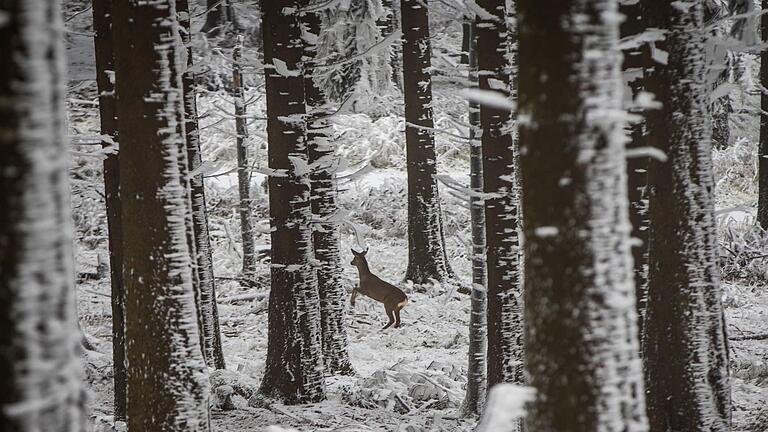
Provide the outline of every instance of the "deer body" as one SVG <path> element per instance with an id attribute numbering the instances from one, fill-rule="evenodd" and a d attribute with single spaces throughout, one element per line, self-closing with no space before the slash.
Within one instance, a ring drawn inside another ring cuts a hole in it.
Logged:
<path id="1" fill-rule="evenodd" d="M 359 293 L 377 301 L 383 303 L 389 321 L 383 329 L 390 327 L 393 323 L 395 328 L 400 327 L 400 310 L 407 304 L 408 300 L 407 296 L 402 290 L 372 274 L 369 268 L 365 256 L 367 251 L 359 253 L 352 250 L 354 257 L 350 264 L 357 267 L 359 275 L 359 283 L 358 287 L 354 288 L 351 295 L 350 304 L 354 307 L 357 294 Z"/>

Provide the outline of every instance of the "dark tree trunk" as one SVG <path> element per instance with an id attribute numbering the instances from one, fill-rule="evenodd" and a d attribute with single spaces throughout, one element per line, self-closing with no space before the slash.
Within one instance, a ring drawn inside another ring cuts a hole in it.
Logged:
<path id="1" fill-rule="evenodd" d="M 80 357 L 80 334 L 76 315 L 68 163 L 64 102 L 66 81 L 62 22 L 59 0 L 1 0 L 0 7 L 3 22 L 0 26 L 0 52 L 4 57 L 0 64 L 0 215 L 0 430 L 11 432 L 81 432 L 86 430 L 88 418 L 85 408 L 86 394 Z"/>
<path id="2" fill-rule="evenodd" d="M 759 189 L 757 219 L 759 224 L 764 230 L 768 230 L 768 115 L 760 114 L 760 127 L 758 161 L 758 179 Z M 768 89 L 768 50 L 763 50 L 760 55 L 760 85 L 764 89 Z M 763 41 L 768 40 L 768 14 L 762 14 L 760 20 L 761 35 Z M 762 90 L 761 93 L 761 113 L 768 112 L 768 92 Z M 761 5 L 763 11 L 768 11 L 768 0 L 763 0 Z"/>
<path id="3" fill-rule="evenodd" d="M 477 138 L 481 135 L 480 126 L 480 106 L 474 102 L 469 102 L 470 170 L 470 187 L 473 193 L 470 198 L 470 213 L 472 228 L 472 278 L 471 307 L 469 323 L 469 338 L 467 384 L 466 394 L 462 407 L 462 414 L 466 416 L 479 415 L 483 409 L 487 387 L 486 373 L 487 363 L 486 351 L 487 347 L 486 292 L 487 286 L 485 253 L 486 253 L 483 191 L 482 150 L 481 141 Z M 469 80 L 476 87 L 478 80 L 477 48 L 475 23 L 471 22 L 463 24 L 468 26 L 467 63 L 469 67 Z"/>
<path id="4" fill-rule="evenodd" d="M 226 33 L 227 29 L 231 26 L 236 28 L 240 27 L 236 17 L 234 9 L 232 5 L 233 0 L 206 0 L 206 20 L 201 31 L 211 37 L 217 37 L 223 33 Z"/>
<path id="5" fill-rule="evenodd" d="M 485 232 L 487 254 L 488 316 L 488 348 L 487 371 L 488 387 L 505 382 L 522 383 L 522 312 L 519 253 L 520 243 L 518 233 L 518 201 L 516 186 L 515 147 L 513 134 L 510 129 L 511 113 L 507 110 L 495 108 L 480 104 L 480 117 L 482 133 L 483 179 L 485 198 Z M 505 0 L 478 0 L 478 6 L 489 12 L 494 18 L 477 17 L 478 70 L 483 71 L 479 76 L 479 88 L 486 91 L 497 91 L 508 97 L 515 92 L 515 79 L 509 75 L 507 53 L 516 42 L 507 32 Z"/>
<path id="6" fill-rule="evenodd" d="M 254 233 L 251 221 L 252 211 L 250 193 L 250 168 L 246 143 L 247 132 L 246 119 L 246 112 L 243 82 L 241 68 L 241 55 L 242 45 L 238 43 L 233 52 L 233 94 L 234 92 L 236 131 L 237 135 L 236 143 L 238 166 L 237 165 L 239 200 L 239 213 L 240 217 L 243 258 L 242 274 L 246 279 L 253 279 L 257 260 L 255 250 Z"/>
<path id="7" fill-rule="evenodd" d="M 425 3 L 420 0 L 401 0 L 403 39 L 403 67 L 405 104 L 408 192 L 408 237 L 409 259 L 405 279 L 410 280 L 417 284 L 425 283 L 432 279 L 441 281 L 453 275 L 446 255 L 440 202 L 437 181 L 437 162 L 435 152 L 431 81 L 429 70 L 431 66 L 428 13 Z"/>
<path id="8" fill-rule="evenodd" d="M 210 431 L 208 407 L 209 390 L 205 364 L 200 346 L 193 280 L 193 268 L 189 228 L 191 218 L 188 186 L 185 179 L 188 174 L 185 147 L 182 78 L 176 61 L 181 55 L 182 46 L 173 42 L 179 32 L 175 2 L 169 0 L 151 3 L 133 1 L 115 2 L 113 8 L 114 54 L 120 125 L 120 165 L 126 325 L 127 382 L 127 417 L 129 430 L 153 431 Z"/>
<path id="9" fill-rule="evenodd" d="M 629 216 L 632 227 L 631 235 L 633 239 L 632 248 L 636 302 L 638 313 L 638 335 L 642 335 L 647 289 L 649 224 L 647 208 L 647 182 L 648 158 L 644 156 L 637 156 L 627 159 L 627 178 L 629 205 Z M 646 48 L 632 48 L 624 51 L 624 59 L 622 67 L 624 75 L 629 77 L 629 86 L 632 92 L 633 100 L 643 89 L 643 78 L 648 54 Z M 640 3 L 628 4 L 620 3 L 620 12 L 626 17 L 620 28 L 622 39 L 640 34 L 646 30 Z M 628 125 L 628 136 L 630 140 L 626 146 L 630 149 L 637 149 L 645 146 L 644 137 L 644 120 L 639 119 L 644 115 L 642 108 L 634 108 L 629 111 L 640 118 Z"/>
<path id="10" fill-rule="evenodd" d="M 346 327 L 344 323 L 346 296 L 342 276 L 340 253 L 340 233 L 338 222 L 333 219 L 339 212 L 337 201 L 337 185 L 335 177 L 337 162 L 331 136 L 332 128 L 326 117 L 331 113 L 320 89 L 313 80 L 313 61 L 316 57 L 316 46 L 308 43 L 305 47 L 305 56 L 308 60 L 304 70 L 304 79 L 307 109 L 309 110 L 307 140 L 311 185 L 311 205 L 313 217 L 318 221 L 312 233 L 315 255 L 318 262 L 317 274 L 320 305 L 323 354 L 326 370 L 330 373 L 351 375 L 355 373 L 347 352 L 348 342 Z M 320 17 L 315 13 L 307 13 L 304 18 L 307 32 L 317 36 L 320 32 Z"/>
<path id="11" fill-rule="evenodd" d="M 114 418 L 123 422 L 126 418 L 126 390 L 124 292 L 122 277 L 122 255 L 121 210 L 119 188 L 119 163 L 117 149 L 107 154 L 103 164 L 103 168 L 109 247 L 111 295 L 114 397 Z M 110 137 L 112 144 L 104 140 L 103 145 L 105 149 L 116 143 L 118 130 L 114 76 L 112 25 L 112 0 L 92 0 L 93 12 L 96 76 L 99 98 L 101 134 Z"/>
<path id="12" fill-rule="evenodd" d="M 657 64 L 646 79 L 646 85 L 664 107 L 647 113 L 648 144 L 663 151 L 669 159 L 664 163 L 652 161 L 649 172 L 649 213 L 651 225 L 648 298 L 643 345 L 648 402 L 648 416 L 652 432 L 680 431 L 699 432 L 730 431 L 731 410 L 727 342 L 721 298 L 714 210 L 711 130 L 708 108 L 709 87 L 706 78 L 707 67 L 704 50 L 707 34 L 701 31 L 704 25 L 702 3 L 692 2 L 689 8 L 680 8 L 670 3 L 655 3 L 645 11 L 649 26 L 667 30 L 666 39 L 656 45 L 669 54 L 666 67 Z"/>
<path id="13" fill-rule="evenodd" d="M 617 0 L 518 0 L 519 22 L 519 78 L 520 158 L 523 192 L 525 255 L 525 362 L 536 397 L 527 408 L 526 429 L 532 431 L 584 432 L 589 431 L 646 431 L 644 408 L 629 234 L 624 143 L 621 136 L 624 125 L 621 66 Z"/>
<path id="14" fill-rule="evenodd" d="M 206 363 L 210 368 L 225 369 L 225 363 L 222 349 L 212 256 L 205 197 L 203 172 L 195 172 L 203 165 L 197 116 L 196 95 L 194 86 L 193 59 L 192 54 L 188 0 L 177 0 L 177 10 L 182 31 L 182 40 L 186 47 L 187 55 L 187 69 L 182 76 L 182 84 L 184 95 L 184 102 L 186 150 L 190 173 L 195 173 L 190 178 L 191 203 L 193 230 L 195 241 L 196 255 L 193 262 L 198 276 L 197 299 L 198 319 L 200 327 L 201 344 Z"/>
<path id="15" fill-rule="evenodd" d="M 268 346 L 264 377 L 260 389 L 262 395 L 279 399 L 287 403 L 302 403 L 319 401 L 325 398 L 323 372 L 319 298 L 316 272 L 312 265 L 313 256 L 311 228 L 310 181 L 307 166 L 305 117 L 304 78 L 300 72 L 303 52 L 301 21 L 296 11 L 307 6 L 307 0 L 293 0 L 286 2 L 262 0 L 262 25 L 264 34 L 265 64 L 273 65 L 279 62 L 282 70 L 272 67 L 265 68 L 266 81 L 268 150 L 269 167 L 277 173 L 269 178 L 269 194 L 271 225 L 271 286 L 269 302 Z"/>

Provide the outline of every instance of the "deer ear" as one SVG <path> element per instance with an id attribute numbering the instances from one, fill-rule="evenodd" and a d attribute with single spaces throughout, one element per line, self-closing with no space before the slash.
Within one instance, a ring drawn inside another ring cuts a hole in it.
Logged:
<path id="1" fill-rule="evenodd" d="M 364 256 L 367 254 L 368 250 L 368 248 L 366 248 L 365 251 L 362 252 L 361 255 Z"/>
<path id="2" fill-rule="evenodd" d="M 350 249 L 350 250 L 354 256 L 360 255 L 353 249 Z"/>

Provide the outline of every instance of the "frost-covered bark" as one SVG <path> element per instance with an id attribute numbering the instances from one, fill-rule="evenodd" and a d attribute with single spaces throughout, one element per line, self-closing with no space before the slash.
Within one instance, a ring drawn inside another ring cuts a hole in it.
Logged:
<path id="1" fill-rule="evenodd" d="M 758 187 L 759 185 L 757 220 L 760 225 L 763 229 L 768 230 L 768 118 L 764 115 L 760 115 L 760 122 L 759 143 L 758 158 Z M 760 55 L 760 85 L 764 88 L 768 89 L 768 50 L 763 50 Z M 768 14 L 762 14 L 760 20 L 760 30 L 763 41 L 768 40 Z M 768 93 L 761 91 L 761 112 L 768 112 Z M 768 11 L 768 0 L 762 0 L 761 6 L 763 11 Z"/>
<path id="2" fill-rule="evenodd" d="M 445 252 L 441 205 L 438 193 L 437 178 L 437 163 L 435 149 L 430 68 L 431 67 L 428 13 L 426 3 L 420 0 L 401 0 L 404 90 L 405 102 L 407 168 L 408 184 L 408 237 L 409 259 L 405 278 L 418 284 L 427 282 L 431 279 L 443 280 L 453 274 Z"/>
<path id="3" fill-rule="evenodd" d="M 210 431 L 208 408 L 209 393 L 206 368 L 200 347 L 193 281 L 193 266 L 188 231 L 190 208 L 187 184 L 182 77 L 184 48 L 181 44 L 174 0 L 132 0 L 115 2 L 113 7 L 116 77 L 120 118 L 120 163 L 122 208 L 123 212 L 124 278 L 126 302 L 126 349 L 128 366 L 127 413 L 129 430 L 154 431 Z"/>
<path id="4" fill-rule="evenodd" d="M 311 206 L 315 223 L 312 234 L 316 261 L 320 306 L 323 354 L 326 370 L 331 373 L 354 374 L 347 350 L 348 340 L 344 321 L 346 300 L 346 293 L 342 279 L 340 251 L 340 231 L 338 223 L 337 185 L 335 177 L 337 162 L 332 141 L 332 128 L 326 117 L 330 114 L 323 93 L 313 79 L 313 62 L 317 54 L 316 45 L 308 41 L 304 46 L 307 62 L 304 71 L 305 92 L 307 107 L 309 111 L 307 129 L 307 145 L 310 168 L 311 192 Z M 311 41 L 320 31 L 320 17 L 315 13 L 306 13 L 303 19 Z"/>
<path id="5" fill-rule="evenodd" d="M 387 16 L 388 11 L 383 8 L 380 0 L 336 1 L 333 6 L 322 12 L 322 27 L 317 38 L 317 57 L 333 67 L 322 67 L 315 71 L 316 81 L 329 100 L 339 102 L 352 95 L 355 99 L 370 99 L 368 104 L 372 105 L 377 96 L 387 93 L 392 85 L 391 79 L 390 48 L 370 50 L 383 39 L 378 23 Z"/>
<path id="6" fill-rule="evenodd" d="M 627 159 L 627 178 L 629 205 L 629 216 L 632 227 L 631 236 L 633 240 L 631 249 L 633 257 L 636 300 L 638 315 L 638 335 L 642 334 L 647 289 L 649 225 L 647 207 L 647 174 L 649 159 L 644 156 L 636 156 Z M 629 90 L 629 94 L 625 95 L 624 100 L 632 102 L 644 88 L 643 77 L 649 55 L 647 48 L 644 44 L 641 48 L 633 47 L 624 50 L 624 57 L 622 68 L 626 85 L 625 91 Z M 620 13 L 626 17 L 619 30 L 623 39 L 637 36 L 646 30 L 640 3 L 620 2 Z M 626 148 L 635 149 L 645 147 L 643 111 L 643 107 L 632 107 L 630 113 L 640 117 L 627 125 L 629 141 Z"/>
<path id="7" fill-rule="evenodd" d="M 0 430 L 12 432 L 80 432 L 86 430 L 85 391 L 79 354 L 80 339 L 76 315 L 70 201 L 64 105 L 65 65 L 60 3 L 52 0 L 0 0 L 0 50 L 4 57 L 0 64 L 0 209 Z"/>
<path id="8" fill-rule="evenodd" d="M 518 201 L 516 187 L 515 151 L 511 120 L 511 113 L 507 110 L 480 104 L 480 113 L 483 166 L 483 181 L 485 194 L 485 214 L 487 275 L 488 345 L 487 374 L 489 387 L 504 382 L 522 382 L 522 296 L 520 278 L 518 223 L 517 216 Z M 514 93 L 514 78 L 510 79 L 507 57 L 508 51 L 514 60 L 514 35 L 509 35 L 506 22 L 507 9 L 505 0 L 480 0 L 476 3 L 490 15 L 477 17 L 477 35 L 479 79 L 479 86 L 481 90 L 498 92 L 508 96 L 510 87 Z"/>
<path id="9" fill-rule="evenodd" d="M 251 174 L 246 143 L 247 132 L 245 100 L 241 67 L 241 53 L 242 47 L 239 43 L 233 51 L 233 88 L 235 108 L 237 138 L 236 138 L 238 186 L 239 196 L 239 213 L 241 225 L 241 232 L 243 256 L 242 274 L 248 279 L 252 279 L 255 272 L 256 258 L 253 227 L 251 221 L 252 213 L 250 193 L 250 178 Z"/>
<path id="10" fill-rule="evenodd" d="M 121 211 L 119 189 L 119 167 L 118 154 L 110 151 L 103 162 L 103 171 L 109 244 L 112 323 L 114 402 L 114 415 L 116 420 L 125 420 L 126 410 L 126 380 L 124 318 L 124 291 L 122 279 L 122 256 Z M 99 94 L 99 103 L 101 134 L 109 137 L 116 144 L 118 131 L 114 74 L 112 26 L 112 0 L 92 0 L 93 12 L 96 77 Z M 103 141 L 104 149 L 113 145 L 107 141 Z"/>
<path id="11" fill-rule="evenodd" d="M 196 294 L 201 343 L 206 364 L 210 367 L 218 369 L 225 369 L 225 363 L 222 348 L 213 267 L 211 242 L 210 242 L 203 176 L 201 171 L 189 177 L 193 229 L 196 253 L 194 260 L 198 283 Z M 193 60 L 191 43 L 189 5 L 187 0 L 176 0 L 177 12 L 179 19 L 182 40 L 186 48 L 186 68 L 182 76 L 182 86 L 184 97 L 185 131 L 185 141 L 189 172 L 196 172 L 203 165 L 197 116 L 196 94 L 194 86 Z"/>
<path id="12" fill-rule="evenodd" d="M 664 151 L 669 159 L 666 163 L 652 162 L 649 170 L 651 230 L 648 299 L 643 346 L 646 374 L 648 413 L 651 430 L 655 432 L 680 431 L 729 431 L 731 411 L 727 344 L 721 299 L 714 211 L 711 130 L 707 108 L 709 89 L 706 79 L 705 45 L 707 34 L 703 31 L 703 8 L 700 2 L 682 5 L 663 3 L 649 7 L 646 13 L 649 25 L 667 30 L 666 39 L 657 46 L 669 54 L 666 65 L 656 64 L 653 71 L 646 79 L 647 87 L 664 106 L 647 114 L 648 144 Z"/>
<path id="13" fill-rule="evenodd" d="M 269 195 L 271 226 L 271 287 L 269 301 L 268 347 L 264 376 L 260 390 L 263 395 L 280 399 L 287 403 L 304 403 L 322 400 L 325 396 L 323 369 L 319 299 L 316 271 L 312 264 L 313 259 L 310 198 L 310 182 L 307 155 L 305 119 L 304 79 L 301 73 L 303 48 L 300 16 L 295 12 L 307 6 L 307 0 L 293 0 L 282 2 L 262 0 L 262 14 L 266 81 L 268 150 L 269 168 L 276 171 L 269 179 Z"/>
<path id="14" fill-rule="evenodd" d="M 568 432 L 605 431 L 643 431 L 647 429 L 637 334 L 627 203 L 626 172 L 623 132 L 625 117 L 622 107 L 621 54 L 618 48 L 619 20 L 616 0 L 518 0 L 519 24 L 519 119 L 525 239 L 525 363 L 536 395 L 527 412 L 527 430 Z"/>
<path id="15" fill-rule="evenodd" d="M 476 102 L 469 103 L 470 170 L 470 184 L 473 194 L 470 198 L 470 215 L 472 227 L 472 278 L 471 307 L 469 323 L 469 337 L 467 383 L 466 395 L 462 407 L 462 413 L 467 416 L 480 414 L 483 409 L 487 387 L 486 372 L 487 364 L 486 351 L 487 347 L 486 292 L 486 253 L 483 191 L 482 150 L 479 138 L 480 128 L 480 107 Z M 467 38 L 467 63 L 469 67 L 469 81 L 477 86 L 477 51 L 475 22 L 465 23 Z"/>

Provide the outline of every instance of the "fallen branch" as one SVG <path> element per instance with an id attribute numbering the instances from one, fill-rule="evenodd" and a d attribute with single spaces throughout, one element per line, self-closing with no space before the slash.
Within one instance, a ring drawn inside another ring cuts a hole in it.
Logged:
<path id="1" fill-rule="evenodd" d="M 734 341 L 756 340 L 768 340 L 768 333 L 764 333 L 760 334 L 755 334 L 751 335 L 739 336 L 729 337 L 729 340 Z"/>

